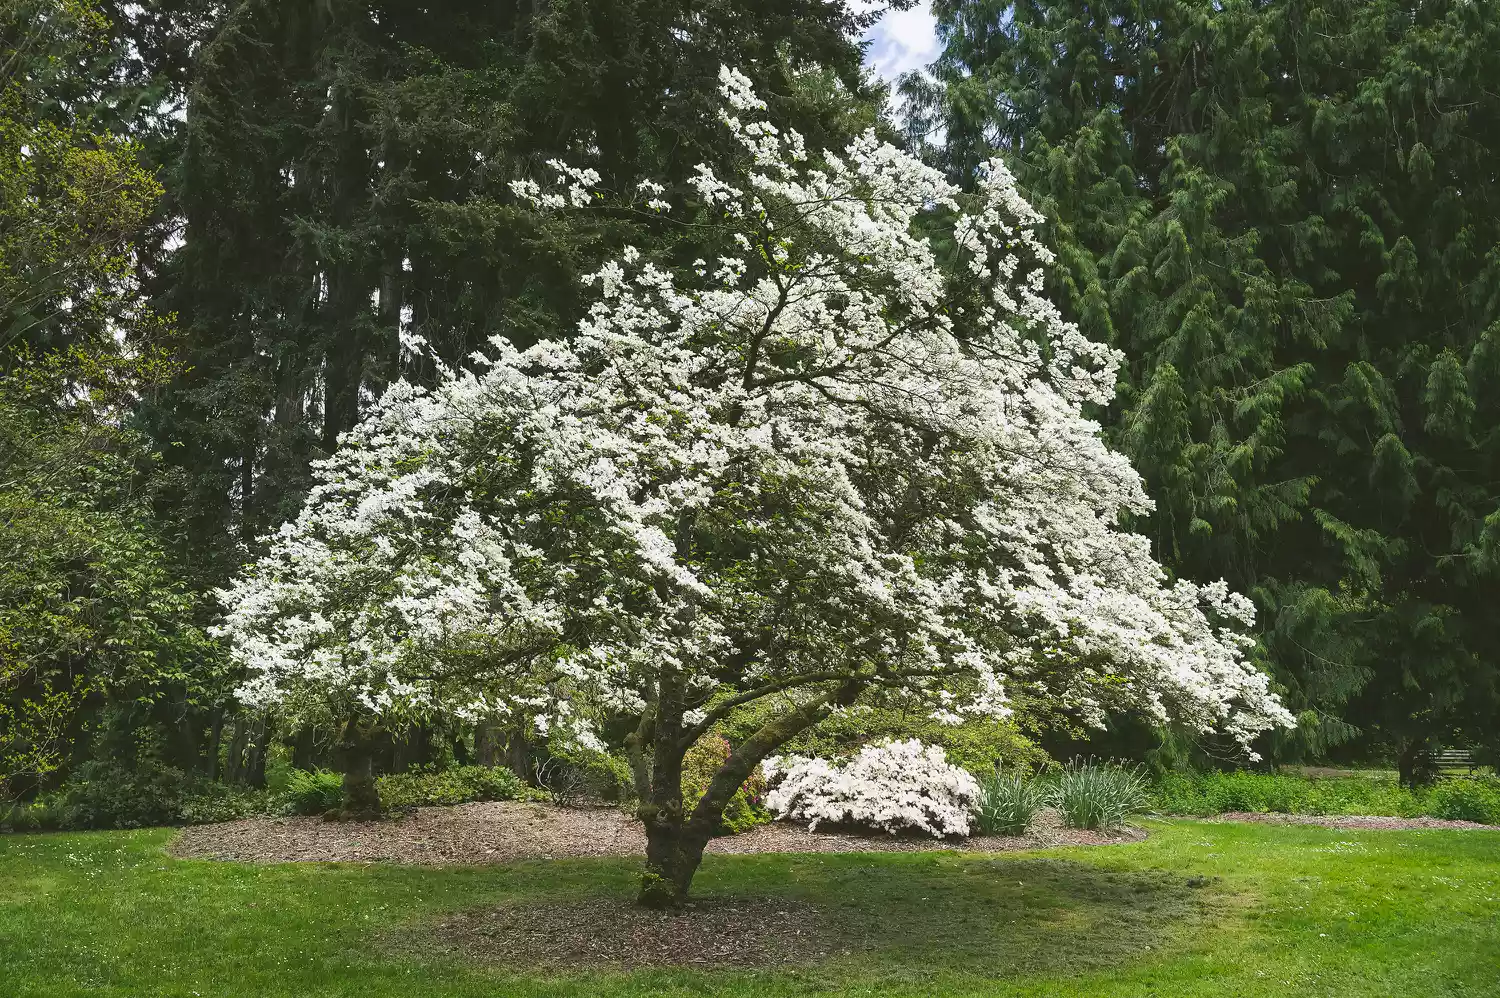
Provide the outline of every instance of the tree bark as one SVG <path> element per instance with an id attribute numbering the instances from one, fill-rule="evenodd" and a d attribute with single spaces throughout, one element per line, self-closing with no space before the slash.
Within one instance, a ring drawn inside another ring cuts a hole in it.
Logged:
<path id="1" fill-rule="evenodd" d="M 496 766 L 498 759 L 499 742 L 495 724 L 490 721 L 482 721 L 477 724 L 475 731 L 475 754 L 477 765 L 491 767 Z M 529 774 L 521 773 L 519 775 L 524 778 Z"/>
<path id="2" fill-rule="evenodd" d="M 344 779 L 344 795 L 342 812 L 339 816 L 347 820 L 373 820 L 380 816 L 380 802 L 374 776 L 373 759 L 373 732 L 369 723 L 358 718 L 350 718 L 344 725 L 339 744 L 339 753 Z"/>
<path id="3" fill-rule="evenodd" d="M 638 903 L 646 907 L 663 910 L 679 907 L 686 901 L 693 878 L 701 862 L 707 836 L 679 821 L 653 821 L 647 823 L 647 854 Z"/>
<path id="4" fill-rule="evenodd" d="M 1404 742 L 1398 757 L 1398 770 L 1400 782 L 1403 786 L 1412 787 L 1431 784 L 1435 779 L 1436 773 L 1429 756 L 1429 741 L 1419 738 Z"/>
<path id="5" fill-rule="evenodd" d="M 249 748 L 245 776 L 245 780 L 248 785 L 257 788 L 263 788 L 265 784 L 265 770 L 267 751 L 270 735 L 270 722 L 264 717 L 255 722 L 254 731 Z"/>

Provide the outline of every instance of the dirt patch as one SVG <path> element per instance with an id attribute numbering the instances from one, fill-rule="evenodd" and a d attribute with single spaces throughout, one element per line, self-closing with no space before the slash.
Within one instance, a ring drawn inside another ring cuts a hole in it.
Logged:
<path id="1" fill-rule="evenodd" d="M 582 901 L 513 904 L 487 910 L 469 911 L 437 923 L 423 945 L 457 953 L 480 962 L 525 968 L 640 967 L 766 967 L 815 964 L 836 950 L 836 938 L 821 908 L 793 900 L 704 896 L 675 912 L 660 912 L 642 908 L 625 899 L 599 898 Z"/>
<path id="2" fill-rule="evenodd" d="M 1273 824 L 1311 825 L 1334 828 L 1401 830 L 1500 830 L 1493 826 L 1469 821 L 1440 819 L 1428 817 L 1407 818 L 1378 816 L 1293 815 L 1277 813 L 1228 812 L 1207 820 L 1250 822 Z"/>
<path id="3" fill-rule="evenodd" d="M 315 817 L 256 818 L 184 829 L 171 846 L 173 856 L 252 862 L 388 862 L 422 865 L 492 864 L 522 859 L 644 855 L 645 835 L 639 821 L 617 809 L 568 809 L 540 803 L 493 802 L 418 809 L 409 815 L 376 822 L 331 822 Z M 809 831 L 803 826 L 778 823 L 710 841 L 707 852 L 718 854 L 959 850 L 982 852 L 1007 851 L 1065 845 L 1103 845 L 1144 839 L 1141 829 L 1095 832 L 1064 828 L 1053 812 L 1043 812 L 1027 837 L 985 836 L 951 842 L 924 838 Z"/>

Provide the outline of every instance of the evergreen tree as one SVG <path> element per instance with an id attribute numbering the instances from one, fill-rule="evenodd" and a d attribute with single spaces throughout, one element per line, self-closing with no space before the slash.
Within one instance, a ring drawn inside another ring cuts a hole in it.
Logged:
<path id="1" fill-rule="evenodd" d="M 157 409 L 155 432 L 190 476 L 180 497 L 212 580 L 237 566 L 256 536 L 293 516 L 307 485 L 309 461 L 332 452 L 368 400 L 400 372 L 420 380 L 431 373 L 403 356 L 402 337 L 422 337 L 452 364 L 496 334 L 523 344 L 571 327 L 580 314 L 576 277 L 609 246 L 684 239 L 683 228 L 643 214 L 621 213 L 586 226 L 543 220 L 518 209 L 508 184 L 556 156 L 598 170 L 609 187 L 643 175 L 680 181 L 720 137 L 711 97 L 720 64 L 741 65 L 785 106 L 812 142 L 847 127 L 844 91 L 860 87 L 859 52 L 849 40 L 859 23 L 839 5 L 803 0 L 699 5 L 659 0 L 563 0 L 526 4 L 247 0 L 229 7 L 204 38 L 190 75 L 185 146 L 169 186 L 186 220 L 185 241 L 162 276 L 160 302 L 179 315 L 190 338 L 186 372 Z M 826 68 L 820 75 L 794 72 L 809 62 Z"/>
<path id="2" fill-rule="evenodd" d="M 1279 753 L 1321 752 L 1359 731 L 1398 752 L 1407 777 L 1431 742 L 1494 730 L 1495 647 L 1481 615 L 1496 594 L 1491 548 L 1498 479 L 1479 381 L 1490 376 L 1500 224 L 1491 178 L 1500 99 L 1488 91 L 1500 15 L 1491 5 L 1442 0 L 1252 2 L 1185 0 L 947 2 L 936 4 L 945 52 L 934 68 L 935 86 L 909 80 L 914 133 L 946 133 L 936 157 L 961 178 L 995 148 L 1011 156 L 1023 183 L 1053 221 L 1067 271 L 1059 289 L 1083 331 L 1118 344 L 1130 359 L 1118 405 L 1107 418 L 1147 479 L 1157 508 L 1149 529 L 1161 558 L 1187 576 L 1222 576 L 1257 595 L 1265 654 L 1304 722 Z"/>

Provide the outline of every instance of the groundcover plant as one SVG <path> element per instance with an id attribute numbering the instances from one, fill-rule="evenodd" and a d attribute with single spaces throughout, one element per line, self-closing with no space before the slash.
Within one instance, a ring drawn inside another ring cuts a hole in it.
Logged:
<path id="1" fill-rule="evenodd" d="M 868 701 L 912 700 L 945 718 L 1005 714 L 1019 695 L 1091 722 L 1118 708 L 1227 731 L 1246 743 L 1260 730 L 1292 721 L 1245 655 L 1251 605 L 1222 584 L 1167 583 L 1144 538 L 1118 528 L 1122 515 L 1148 511 L 1141 481 L 1124 457 L 1107 449 L 1085 408 L 1110 400 L 1119 356 L 1068 325 L 1042 291 L 1051 255 L 1034 234 L 1040 220 L 996 159 L 973 195 L 963 195 L 930 167 L 867 133 L 839 152 L 809 153 L 797 132 L 777 129 L 742 75 L 724 69 L 722 118 L 737 151 L 673 192 L 647 179 L 629 198 L 605 198 L 593 171 L 555 161 L 556 182 L 516 181 L 515 196 L 549 213 L 635 208 L 683 231 L 684 259 L 650 259 L 628 245 L 590 278 L 598 299 L 578 329 L 523 350 L 500 338 L 430 389 L 397 381 L 327 462 L 301 515 L 269 540 L 268 553 L 225 593 L 225 632 L 249 675 L 239 696 L 249 705 L 322 703 L 357 719 L 397 714 L 520 715 L 540 729 L 595 743 L 604 718 L 632 720 L 628 742 L 649 840 L 642 902 L 680 903 L 725 804 L 762 758 L 833 711 Z M 751 709 L 761 721 L 734 749 L 690 813 L 681 804 L 682 755 L 716 724 Z"/>

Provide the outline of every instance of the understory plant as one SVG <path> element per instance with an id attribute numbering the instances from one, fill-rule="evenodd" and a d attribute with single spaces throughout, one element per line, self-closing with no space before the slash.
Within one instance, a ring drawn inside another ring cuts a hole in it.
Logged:
<path id="1" fill-rule="evenodd" d="M 767 807 L 780 818 L 806 822 L 814 831 L 821 824 L 849 825 L 892 833 L 915 831 L 941 838 L 970 835 L 973 814 L 982 794 L 976 780 L 965 770 L 947 762 L 943 748 L 905 739 L 865 747 L 847 761 L 774 757 L 765 761 L 766 776 L 775 783 L 767 797 Z"/>
<path id="2" fill-rule="evenodd" d="M 385 775 L 375 781 L 383 810 L 390 811 L 422 806 L 438 806 L 483 801 L 533 800 L 546 799 L 547 793 L 529 786 L 522 778 L 507 767 L 470 765 L 433 772 L 411 772 Z"/>
<path id="3" fill-rule="evenodd" d="M 1141 812 L 1149 801 L 1149 784 L 1139 768 L 1089 759 L 1075 760 L 1061 767 L 1047 778 L 1047 797 L 1068 827 L 1093 830 L 1120 828 L 1131 815 Z"/>
<path id="4" fill-rule="evenodd" d="M 294 769 L 288 774 L 283 798 L 287 810 L 292 813 L 306 815 L 324 814 L 338 809 L 342 805 L 344 778 L 340 773 L 319 768 L 310 771 Z"/>
<path id="5" fill-rule="evenodd" d="M 684 756 L 682 781 L 685 810 L 695 807 L 710 787 L 713 777 L 723 766 L 732 752 L 732 744 L 721 735 L 710 733 L 699 739 Z M 725 806 L 719 832 L 725 834 L 738 834 L 771 821 L 773 816 L 766 803 L 769 783 L 759 766 L 733 795 Z"/>
<path id="6" fill-rule="evenodd" d="M 994 771 L 979 782 L 980 790 L 975 816 L 975 825 L 980 834 L 1018 836 L 1025 833 L 1037 812 L 1046 803 L 1046 795 L 1042 786 L 1023 772 L 1016 770 L 1007 771 L 997 766 Z"/>

